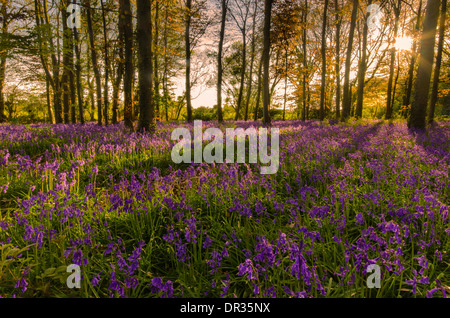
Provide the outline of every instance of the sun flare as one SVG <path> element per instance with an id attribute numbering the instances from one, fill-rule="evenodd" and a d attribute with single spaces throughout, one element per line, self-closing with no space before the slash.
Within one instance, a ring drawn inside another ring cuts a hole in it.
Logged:
<path id="1" fill-rule="evenodd" d="M 398 50 L 411 51 L 413 44 L 413 40 L 412 38 L 407 36 L 402 36 L 404 37 L 397 37 L 395 43 L 395 48 Z"/>

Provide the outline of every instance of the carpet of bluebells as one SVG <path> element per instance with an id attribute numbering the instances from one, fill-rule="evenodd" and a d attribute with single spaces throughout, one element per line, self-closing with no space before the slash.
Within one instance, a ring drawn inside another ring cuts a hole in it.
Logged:
<path id="1" fill-rule="evenodd" d="M 121 124 L 102 127 L 95 125 L 0 125 L 0 297 L 156 297 L 229 298 L 278 297 L 447 297 L 450 292 L 450 229 L 448 216 L 450 201 L 450 122 L 439 123 L 424 131 L 409 131 L 404 123 L 366 122 L 347 124 L 293 121 L 273 123 L 280 131 L 280 168 L 276 175 L 260 175 L 260 164 L 174 164 L 171 159 L 171 133 L 179 124 L 158 124 L 156 135 L 125 132 Z M 381 270 L 381 288 L 367 288 L 367 266 L 377 264 Z M 70 264 L 78 264 L 81 270 L 81 288 L 68 288 L 66 281 L 70 274 L 66 270 Z M 257 127 L 260 123 L 228 122 L 219 127 Z M 203 123 L 204 129 L 217 126 L 217 122 Z"/>

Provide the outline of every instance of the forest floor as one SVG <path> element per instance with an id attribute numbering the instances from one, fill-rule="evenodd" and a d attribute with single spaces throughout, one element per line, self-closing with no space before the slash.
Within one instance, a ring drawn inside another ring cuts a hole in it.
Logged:
<path id="1" fill-rule="evenodd" d="M 272 175 L 260 174 L 261 164 L 174 164 L 171 158 L 172 146 L 171 133 L 180 125 L 160 123 L 154 136 L 124 132 L 122 124 L 101 127 L 91 123 L 84 125 L 0 125 L 0 297 L 190 297 L 194 298 L 225 297 L 444 297 L 450 293 L 450 220 L 448 215 L 450 202 L 450 122 L 436 124 L 426 131 L 409 131 L 405 123 L 369 122 L 348 124 L 290 121 L 273 123 L 280 131 L 279 171 Z M 69 288 L 70 277 L 66 267 L 77 264 L 81 274 L 80 288 Z M 260 123 L 228 122 L 219 128 L 256 126 Z M 381 285 L 372 288 L 372 268 L 379 269 Z M 203 128 L 215 127 L 216 122 L 207 122 Z M 192 130 L 192 124 L 181 125 Z"/>

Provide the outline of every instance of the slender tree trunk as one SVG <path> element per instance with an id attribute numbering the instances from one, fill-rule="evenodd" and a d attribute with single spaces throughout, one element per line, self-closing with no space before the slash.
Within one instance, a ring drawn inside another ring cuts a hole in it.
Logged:
<path id="1" fill-rule="evenodd" d="M 340 113 L 341 91 L 341 76 L 340 71 L 341 73 L 340 64 L 340 51 L 341 47 L 340 45 L 341 27 L 342 19 L 340 16 L 339 0 L 335 0 L 335 4 L 336 26 L 336 66 L 335 70 L 336 76 L 336 119 L 340 119 Z"/>
<path id="2" fill-rule="evenodd" d="M 309 84 L 307 87 L 307 95 L 306 112 L 306 120 L 309 120 L 309 116 L 311 101 L 311 88 Z"/>
<path id="3" fill-rule="evenodd" d="M 322 68 L 321 88 L 320 103 L 319 117 L 322 122 L 325 118 L 325 109 L 326 77 L 327 70 L 326 57 L 326 33 L 327 19 L 327 15 L 329 0 L 325 0 L 323 16 L 322 32 L 321 45 Z"/>
<path id="4" fill-rule="evenodd" d="M 154 53 L 153 51 L 154 59 L 154 95 L 155 109 L 156 113 L 155 116 L 158 121 L 161 119 L 160 108 L 160 92 L 159 69 L 159 65 L 158 61 L 159 57 L 158 53 L 159 35 L 159 18 L 160 4 L 159 0 L 155 0 L 155 26 L 154 49 Z"/>
<path id="5" fill-rule="evenodd" d="M 247 58 L 246 54 L 247 52 L 246 31 L 246 22 L 244 22 L 244 26 L 242 30 L 241 29 L 242 35 L 243 46 L 242 49 L 242 58 L 241 75 L 239 92 L 235 117 L 235 121 L 240 119 L 240 113 L 242 106 L 243 93 L 245 81 L 245 76 L 247 65 Z"/>
<path id="6" fill-rule="evenodd" d="M 123 78 L 124 70 L 124 65 L 121 63 L 119 63 L 116 78 L 114 82 L 113 89 L 113 94 L 112 115 L 112 123 L 117 125 L 118 121 L 118 114 L 119 96 L 120 86 Z"/>
<path id="7" fill-rule="evenodd" d="M 49 123 L 54 124 L 55 124 L 55 120 L 53 110 L 51 106 L 51 102 L 50 89 L 51 86 L 49 81 L 47 77 L 46 80 L 46 94 L 47 106 L 47 110 L 49 115 L 48 117 Z"/>
<path id="8" fill-rule="evenodd" d="M 134 116 L 133 111 L 133 81 L 134 77 L 133 56 L 133 27 L 131 5 L 130 0 L 120 0 L 119 3 L 120 12 L 119 25 L 123 33 L 123 43 L 125 56 L 124 57 L 124 77 L 123 81 L 124 101 L 124 123 L 127 128 L 131 130 L 134 130 L 133 120 Z"/>
<path id="9" fill-rule="evenodd" d="M 228 0 L 222 0 L 221 3 L 222 7 L 221 24 L 219 39 L 218 56 L 218 69 L 217 92 L 217 110 L 218 122 L 221 123 L 223 122 L 222 97 L 222 93 L 223 71 L 223 48 L 225 32 L 227 12 L 228 8 Z"/>
<path id="10" fill-rule="evenodd" d="M 387 102 L 385 119 L 390 120 L 392 117 L 394 100 L 392 95 L 392 91 L 394 78 L 394 71 L 396 55 L 396 50 L 395 45 L 393 45 L 391 49 L 390 64 L 390 69 L 388 82 L 387 97 Z M 399 20 L 401 8 L 401 1 L 403 0 L 398 0 L 396 7 L 394 9 L 395 15 L 394 30 L 394 34 L 392 43 L 394 44 L 395 42 L 398 34 Z"/>
<path id="11" fill-rule="evenodd" d="M 169 69 L 168 60 L 168 37 L 167 33 L 168 29 L 168 19 L 169 13 L 168 6 L 166 3 L 165 8 L 164 29 L 164 61 L 163 82 L 163 86 L 164 102 L 166 121 L 169 121 L 169 101 L 170 99 L 168 89 L 168 67 Z"/>
<path id="12" fill-rule="evenodd" d="M 396 75 L 394 80 L 392 96 L 392 101 L 395 101 L 397 88 L 399 76 L 400 76 L 400 69 L 401 67 L 399 59 L 400 57 L 398 52 L 397 54 L 397 62 L 398 60 L 397 66 L 397 70 Z"/>
<path id="13" fill-rule="evenodd" d="M 103 32 L 104 42 L 104 60 L 105 64 L 104 73 L 105 73 L 103 98 L 104 106 L 104 111 L 103 113 L 105 125 L 109 125 L 109 110 L 108 112 L 109 105 L 108 90 L 109 72 L 109 68 L 108 45 L 107 30 L 106 23 L 105 10 L 103 0 L 100 0 L 102 11 Z"/>
<path id="14" fill-rule="evenodd" d="M 258 119 L 259 107 L 261 98 L 262 86 L 262 72 L 263 62 L 262 57 L 259 63 L 258 78 L 258 86 L 257 95 L 254 112 L 254 121 L 257 121 Z"/>
<path id="15" fill-rule="evenodd" d="M 91 61 L 88 55 L 89 55 L 87 51 L 86 53 L 87 65 L 87 83 L 89 90 L 89 99 L 90 109 L 89 113 L 90 117 L 90 121 L 94 121 L 95 107 L 95 103 L 94 90 L 95 92 L 93 81 L 94 83 L 94 78 L 91 78 L 91 66 L 90 68 Z"/>
<path id="16" fill-rule="evenodd" d="M 249 106 L 251 97 L 253 82 L 253 72 L 255 56 L 256 42 L 256 34 L 255 36 L 256 28 L 256 16 L 258 5 L 257 7 L 257 2 L 255 2 L 255 10 L 253 14 L 252 23 L 253 23 L 252 28 L 251 52 L 250 71 L 248 84 L 247 91 L 247 96 L 246 100 L 245 111 L 244 120 L 247 121 L 248 119 Z"/>
<path id="17" fill-rule="evenodd" d="M 88 34 L 89 38 L 91 55 L 92 65 L 93 70 L 96 84 L 96 91 L 98 119 L 98 125 L 102 125 L 102 93 L 101 80 L 100 73 L 97 60 L 97 53 L 95 47 L 95 42 L 92 23 L 91 10 L 92 12 L 90 0 L 86 0 L 87 8 L 86 12 L 87 14 L 86 19 L 87 17 Z"/>
<path id="18" fill-rule="evenodd" d="M 367 48 L 368 26 L 368 19 L 371 14 L 367 13 L 364 20 L 362 46 L 362 55 L 358 71 L 358 81 L 357 94 L 357 98 L 356 113 L 355 111 L 356 118 L 361 118 L 362 114 L 364 95 L 365 78 L 367 67 Z M 369 0 L 368 3 L 369 7 L 372 3 L 372 0 Z"/>
<path id="19" fill-rule="evenodd" d="M 78 32 L 77 28 L 74 28 L 73 32 L 74 36 L 75 43 L 74 43 L 76 59 L 76 77 L 77 97 L 78 101 L 79 115 L 80 123 L 84 125 L 84 113 L 83 104 L 84 106 L 83 97 L 83 92 L 81 84 L 81 62 L 82 64 L 79 43 L 79 39 Z"/>
<path id="20" fill-rule="evenodd" d="M 309 75 L 307 61 L 307 30 L 308 4 L 308 0 L 305 0 L 305 8 L 303 12 L 302 18 L 303 30 L 302 42 L 303 54 L 303 73 L 302 94 L 303 104 L 302 119 L 304 122 L 307 118 L 307 91 L 309 88 L 309 78 L 308 80 Z"/>
<path id="21" fill-rule="evenodd" d="M 411 98 L 413 85 L 414 73 L 417 57 L 417 40 L 414 40 L 412 49 L 411 58 L 409 66 L 408 77 L 406 84 L 406 90 L 405 95 L 403 99 L 403 108 L 404 106 L 403 114 L 406 119 L 409 112 L 408 110 L 411 103 Z M 415 27 L 416 34 L 420 32 L 421 19 L 423 3 L 421 0 L 419 6 L 417 20 Z"/>
<path id="22" fill-rule="evenodd" d="M 4 114 L 5 103 L 4 96 L 4 87 L 6 68 L 7 50 L 2 48 L 0 51 L 0 123 L 5 122 L 6 118 Z M 3 1 L 0 10 L 2 18 L 2 35 L 6 35 L 8 31 L 8 23 L 6 5 L 7 7 L 7 1 Z"/>
<path id="23" fill-rule="evenodd" d="M 263 113 L 264 115 L 263 124 L 267 126 L 271 125 L 271 120 L 269 112 L 270 100 L 269 75 L 270 59 L 270 48 L 271 44 L 270 33 L 271 20 L 272 6 L 273 0 L 265 0 L 264 26 L 264 31 L 263 62 Z"/>
<path id="24" fill-rule="evenodd" d="M 152 35 L 151 4 L 149 0 L 137 0 L 137 32 L 138 54 L 139 76 L 139 104 L 140 114 L 138 131 L 146 131 L 153 134 L 155 131 L 155 123 L 153 87 L 153 68 Z"/>
<path id="25" fill-rule="evenodd" d="M 52 78 L 54 85 L 52 86 L 54 94 L 54 102 L 56 123 L 63 123 L 62 108 L 62 91 L 60 73 L 60 58 L 59 54 L 60 50 L 58 44 L 56 51 L 53 42 L 53 35 L 51 31 L 50 25 L 47 5 L 47 1 L 43 1 L 43 17 L 45 21 L 47 28 L 46 36 L 48 41 L 51 53 L 52 69 L 53 74 Z M 57 32 L 57 38 L 59 38 L 59 32 Z M 58 52 L 58 57 L 56 56 L 55 51 Z M 58 24 L 58 31 L 59 29 L 59 22 Z"/>
<path id="26" fill-rule="evenodd" d="M 285 54 L 285 73 L 284 91 L 284 96 L 283 115 L 283 121 L 287 120 L 286 119 L 285 113 L 286 113 L 287 95 L 287 91 L 288 73 L 288 50 L 286 47 Z"/>
<path id="27" fill-rule="evenodd" d="M 70 74 L 73 68 L 73 48 L 71 42 L 72 35 L 71 30 L 67 25 L 68 14 L 66 10 L 68 4 L 67 0 L 63 0 L 60 7 L 61 17 L 63 28 L 63 73 L 61 82 L 62 86 L 63 102 L 63 116 L 65 124 L 69 123 L 69 116 L 71 105 L 71 99 Z"/>
<path id="28" fill-rule="evenodd" d="M 119 60 L 117 68 L 117 72 L 115 80 L 113 86 L 113 93 L 112 116 L 112 124 L 118 124 L 118 117 L 119 95 L 121 82 L 122 82 L 125 69 L 124 52 L 123 44 L 124 42 L 124 37 L 123 18 L 124 18 L 119 9 L 119 39 L 118 56 Z"/>
<path id="29" fill-rule="evenodd" d="M 71 47 L 72 55 L 70 61 L 71 59 L 71 67 L 69 73 L 69 81 L 70 101 L 71 106 L 70 111 L 71 119 L 71 123 L 76 123 L 76 104 L 77 106 L 76 97 L 76 92 L 75 77 L 74 70 L 73 55 L 74 45 L 71 37 Z"/>
<path id="30" fill-rule="evenodd" d="M 439 12 L 439 1 L 433 0 L 428 0 L 423 27 L 419 52 L 420 52 L 415 91 L 413 103 L 412 102 L 411 114 L 408 123 L 408 128 L 413 128 L 424 129 L 426 125 L 427 108 L 430 84 L 434 55 L 435 40 L 437 23 Z"/>
<path id="31" fill-rule="evenodd" d="M 4 96 L 3 90 L 4 90 L 5 73 L 6 67 L 6 50 L 0 54 L 0 123 L 4 122 L 6 119 L 4 112 L 5 105 Z"/>
<path id="32" fill-rule="evenodd" d="M 48 16 L 47 3 L 45 0 L 43 3 L 43 8 L 41 8 L 39 0 L 34 0 L 35 8 L 35 19 L 38 30 L 37 34 L 38 38 L 39 52 L 40 59 L 47 78 L 52 88 L 54 97 L 53 99 L 55 112 L 55 117 L 56 123 L 62 123 L 61 102 L 61 91 L 59 73 L 59 59 L 56 58 L 54 45 L 52 39 L 51 28 L 45 28 L 46 32 L 45 33 L 46 41 L 44 41 L 42 33 L 40 29 L 41 25 L 45 24 L 47 27 L 49 24 L 49 20 Z M 43 43 L 48 43 L 49 47 L 50 47 L 52 67 L 52 75 L 50 72 L 47 59 L 47 53 L 43 53 L 49 49 L 43 47 Z"/>
<path id="33" fill-rule="evenodd" d="M 435 109 L 438 98 L 438 93 L 440 73 L 441 69 L 443 48 L 445 39 L 445 27 L 447 4 L 447 0 L 442 0 L 441 7 L 441 13 L 439 25 L 439 37 L 438 48 L 434 73 L 433 85 L 431 95 L 430 105 L 428 113 L 428 122 L 431 123 L 434 121 L 434 117 Z"/>
<path id="34" fill-rule="evenodd" d="M 187 15 L 185 29 L 185 43 L 186 65 L 186 79 L 185 77 L 186 85 L 186 94 L 187 116 L 187 121 L 191 123 L 193 119 L 192 116 L 192 112 L 191 89 L 190 75 L 191 71 L 191 54 L 190 35 L 192 8 L 192 0 L 186 0 L 186 5 Z"/>
<path id="35" fill-rule="evenodd" d="M 345 71 L 343 99 L 343 108 L 342 112 L 341 121 L 345 121 L 350 115 L 351 108 L 350 85 L 350 77 L 351 59 L 353 47 L 353 42 L 356 24 L 357 12 L 359 4 L 359 0 L 354 0 L 353 3 L 352 13 L 350 27 L 348 44 L 346 56 Z"/>

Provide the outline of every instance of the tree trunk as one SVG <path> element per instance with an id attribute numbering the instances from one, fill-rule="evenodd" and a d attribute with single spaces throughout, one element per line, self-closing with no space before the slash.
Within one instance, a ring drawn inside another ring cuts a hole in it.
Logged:
<path id="1" fill-rule="evenodd" d="M 367 48 L 368 26 L 368 20 L 371 13 L 367 13 L 365 16 L 363 29 L 362 54 L 361 60 L 359 66 L 358 73 L 357 102 L 355 116 L 357 118 L 361 118 L 362 114 L 364 94 L 365 78 L 367 67 Z M 368 6 L 372 5 L 372 0 L 368 0 Z"/>
<path id="2" fill-rule="evenodd" d="M 393 84 L 394 78 L 394 71 L 396 55 L 396 49 L 394 44 L 391 50 L 390 65 L 390 69 L 388 82 L 387 97 L 386 114 L 384 118 L 388 120 L 392 118 L 394 99 L 392 95 Z M 398 30 L 399 20 L 401 8 L 401 0 L 397 0 L 399 1 L 394 9 L 395 15 L 394 30 L 393 43 L 395 43 L 398 34 Z"/>
<path id="3" fill-rule="evenodd" d="M 73 31 L 75 43 L 74 45 L 75 49 L 76 61 L 76 77 L 77 97 L 78 101 L 79 115 L 80 123 L 84 125 L 84 119 L 83 98 L 83 92 L 81 84 L 81 57 L 79 45 L 79 40 L 78 31 L 75 27 Z"/>
<path id="4" fill-rule="evenodd" d="M 155 28 L 154 49 L 154 53 L 153 51 L 154 59 L 154 99 L 155 107 L 156 115 L 155 113 L 156 120 L 160 121 L 160 93 L 159 70 L 158 58 L 159 58 L 158 52 L 159 34 L 159 17 L 160 5 L 159 0 L 155 0 Z"/>
<path id="5" fill-rule="evenodd" d="M 7 50 L 2 48 L 0 55 L 0 123 L 5 122 L 6 118 L 4 114 L 5 103 L 3 89 L 4 91 L 4 85 L 6 69 Z M 8 31 L 7 9 L 6 11 L 7 1 L 3 1 L 1 6 L 2 26 L 2 35 L 6 35 Z"/>
<path id="6" fill-rule="evenodd" d="M 163 82 L 163 86 L 164 102 L 166 121 L 169 121 L 169 100 L 170 100 L 168 88 L 168 67 L 169 69 L 168 60 L 168 37 L 167 33 L 168 29 L 168 19 L 169 13 L 168 6 L 166 3 L 165 8 L 164 29 L 164 61 Z"/>
<path id="7" fill-rule="evenodd" d="M 439 14 L 439 1 L 433 0 L 428 0 L 421 39 L 419 53 L 420 51 L 415 91 L 414 98 L 411 110 L 411 114 L 408 123 L 408 127 L 411 128 L 424 129 L 426 125 L 426 116 L 430 84 L 433 63 L 436 31 L 437 22 Z"/>
<path id="8" fill-rule="evenodd" d="M 104 100 L 104 114 L 103 112 L 105 125 L 109 125 L 109 113 L 108 109 L 109 107 L 108 89 L 109 73 L 109 66 L 108 49 L 108 45 L 107 32 L 106 23 L 105 10 L 103 0 L 100 0 L 102 11 L 103 32 L 104 42 L 104 60 L 105 66 L 104 70 L 105 74 L 103 98 Z"/>
<path id="9" fill-rule="evenodd" d="M 321 45 L 322 68 L 321 89 L 320 102 L 320 106 L 319 117 L 321 121 L 323 121 L 325 117 L 325 97 L 326 89 L 325 91 L 326 85 L 326 75 L 327 71 L 326 66 L 326 33 L 327 19 L 327 15 L 329 0 L 325 0 L 323 16 L 322 32 Z"/>
<path id="10" fill-rule="evenodd" d="M 120 6 L 119 25 L 123 33 L 123 43 L 125 56 L 123 61 L 124 65 L 124 77 L 123 81 L 124 101 L 124 123 L 127 128 L 131 130 L 134 130 L 133 119 L 134 118 L 133 111 L 133 81 L 134 77 L 133 56 L 133 26 L 131 6 L 130 0 L 120 0 L 119 5 Z"/>
<path id="11" fill-rule="evenodd" d="M 258 77 L 258 88 L 257 95 L 254 112 L 254 121 L 257 121 L 258 119 L 259 107 L 261 98 L 262 84 L 262 72 L 263 62 L 262 57 L 259 64 Z"/>
<path id="12" fill-rule="evenodd" d="M 118 56 L 119 60 L 117 68 L 117 72 L 115 80 L 113 86 L 113 93 L 112 116 L 112 124 L 118 124 L 118 117 L 119 95 L 121 82 L 122 82 L 125 69 L 124 52 L 123 44 L 124 42 L 123 16 L 119 8 L 119 39 Z"/>
<path id="13" fill-rule="evenodd" d="M 217 91 L 217 110 L 218 122 L 221 123 L 223 122 L 222 97 L 222 93 L 223 71 L 223 48 L 225 32 L 226 23 L 226 19 L 228 7 L 228 0 L 222 0 L 221 2 L 222 6 L 222 10 L 221 23 L 219 43 L 218 52 L 218 68 Z"/>
<path id="14" fill-rule="evenodd" d="M 48 117 L 49 123 L 54 124 L 55 124 L 55 120 L 53 110 L 51 106 L 50 85 L 48 78 L 46 78 L 46 94 L 47 106 L 47 110 L 49 115 Z"/>
<path id="15" fill-rule="evenodd" d="M 359 4 L 359 0 L 354 0 L 353 3 L 352 13 L 348 41 L 348 46 L 347 48 L 344 79 L 343 106 L 342 112 L 341 121 L 344 121 L 349 118 L 351 109 L 350 84 L 350 76 L 351 60 L 353 45 L 353 41 L 355 29 L 356 25 L 357 11 Z"/>
<path id="16" fill-rule="evenodd" d="M 256 1 L 255 3 L 255 9 L 252 20 L 253 25 L 252 28 L 251 52 L 250 71 L 248 84 L 247 91 L 247 96 L 246 100 L 245 111 L 244 120 L 247 121 L 248 119 L 249 106 L 250 102 L 253 83 L 253 72 L 255 56 L 256 38 L 255 34 L 256 28 L 256 15 L 258 6 Z"/>
<path id="17" fill-rule="evenodd" d="M 187 15 L 185 29 L 185 43 L 186 65 L 186 79 L 185 77 L 186 85 L 186 94 L 187 116 L 187 121 L 191 123 L 193 119 L 192 116 L 192 112 L 191 89 L 190 75 L 191 71 L 191 51 L 190 38 L 190 34 L 192 7 L 192 0 L 186 0 L 186 5 Z"/>
<path id="18" fill-rule="evenodd" d="M 286 119 L 285 115 L 286 111 L 287 97 L 287 91 L 288 73 L 288 51 L 286 47 L 285 54 L 285 73 L 284 92 L 284 96 L 283 115 L 283 121 L 287 120 Z"/>
<path id="19" fill-rule="evenodd" d="M 272 0 L 265 0 L 264 25 L 264 31 L 263 62 L 263 71 L 264 69 L 263 78 L 263 113 L 264 115 L 263 124 L 267 126 L 271 125 L 271 120 L 269 112 L 270 100 L 269 75 L 270 57 L 270 48 L 271 44 L 270 33 L 271 20 L 272 6 Z"/>
<path id="20" fill-rule="evenodd" d="M 247 63 L 247 58 L 246 54 L 247 50 L 246 35 L 246 22 L 244 22 L 244 26 L 242 30 L 241 29 L 242 35 L 243 46 L 242 49 L 242 58 L 241 75 L 239 92 L 235 117 L 235 121 L 240 119 L 240 112 L 242 104 L 244 86 L 245 82 L 245 75 L 247 66 L 246 61 Z"/>
<path id="21" fill-rule="evenodd" d="M 90 45 L 91 57 L 94 74 L 96 85 L 97 110 L 98 114 L 98 125 L 102 125 L 102 93 L 101 80 L 100 73 L 97 60 L 97 53 L 95 47 L 95 42 L 92 23 L 91 11 L 92 11 L 91 7 L 90 0 L 86 0 L 87 6 L 86 12 L 87 14 L 86 18 L 87 18 L 88 33 Z"/>
<path id="22" fill-rule="evenodd" d="M 4 100 L 4 92 L 3 94 L 5 77 L 6 65 L 6 55 L 7 57 L 6 50 L 0 54 L 0 123 L 5 122 L 6 118 L 4 114 L 5 101 Z"/>
<path id="23" fill-rule="evenodd" d="M 309 75 L 307 63 L 307 28 L 308 6 L 308 0 L 305 0 L 305 8 L 302 16 L 303 32 L 302 40 L 303 56 L 303 73 L 302 94 L 303 104 L 302 119 L 304 122 L 307 118 L 307 91 L 309 88 L 308 79 Z"/>
<path id="24" fill-rule="evenodd" d="M 413 85 L 414 73 L 417 57 L 417 42 L 418 41 L 414 40 L 412 50 L 411 57 L 408 74 L 408 78 L 406 84 L 406 90 L 405 95 L 403 99 L 403 108 L 404 106 L 403 114 L 406 119 L 409 113 L 408 109 L 410 105 L 411 101 L 412 89 Z M 422 6 L 423 2 L 421 0 L 419 6 L 416 25 L 415 26 L 415 30 L 417 34 L 420 30 L 421 20 Z"/>
<path id="25" fill-rule="evenodd" d="M 445 38 L 445 25 L 447 5 L 447 0 L 442 0 L 441 14 L 440 19 L 438 48 L 434 73 L 433 85 L 431 95 L 430 105 L 428 113 L 428 122 L 431 123 L 434 121 L 434 117 L 435 109 L 438 98 L 438 93 L 440 73 L 442 61 L 442 57 L 443 49 Z"/>
<path id="26" fill-rule="evenodd" d="M 61 104 L 61 91 L 59 75 L 59 59 L 56 58 L 54 45 L 53 44 L 51 30 L 50 28 L 45 28 L 46 32 L 45 34 L 46 40 L 44 42 L 43 35 L 40 28 L 43 23 L 49 26 L 49 21 L 46 1 L 43 2 L 43 6 L 42 11 L 40 5 L 39 0 L 34 0 L 35 10 L 35 18 L 36 26 L 38 29 L 37 35 L 38 39 L 39 53 L 40 59 L 47 78 L 52 88 L 54 97 L 53 99 L 55 112 L 55 117 L 56 123 L 62 123 Z M 43 53 L 49 49 L 43 47 L 44 43 L 48 43 L 50 47 L 52 66 L 52 75 L 48 66 L 47 55 Z"/>
<path id="27" fill-rule="evenodd" d="M 341 46 L 340 45 L 341 27 L 342 19 L 340 16 L 339 11 L 340 11 L 339 4 L 339 0 L 335 0 L 335 4 L 336 26 L 336 67 L 335 71 L 336 75 L 336 119 L 340 119 L 340 111 L 341 89 L 341 85 L 340 80 L 341 82 L 340 69 L 340 50 Z"/>
<path id="28" fill-rule="evenodd" d="M 152 133 L 155 131 L 154 115 L 153 76 L 152 32 L 151 9 L 151 3 L 147 0 L 137 0 L 137 32 L 138 54 L 139 80 L 139 105 L 140 113 L 138 129 L 141 132 L 146 131 Z"/>
<path id="29" fill-rule="evenodd" d="M 68 0 L 64 0 L 61 4 L 61 16 L 63 28 L 63 71 L 62 80 L 63 108 L 64 123 L 66 124 L 70 121 L 69 117 L 71 108 L 74 101 L 72 99 L 74 91 L 73 78 L 73 41 L 72 30 L 68 27 L 67 22 L 69 15 L 66 10 L 68 4 Z"/>
<path id="30" fill-rule="evenodd" d="M 118 121 L 118 115 L 119 95 L 120 87 L 123 77 L 124 71 L 124 67 L 123 63 L 119 63 L 116 78 L 114 82 L 113 89 L 113 94 L 112 115 L 112 123 L 117 125 Z"/>

